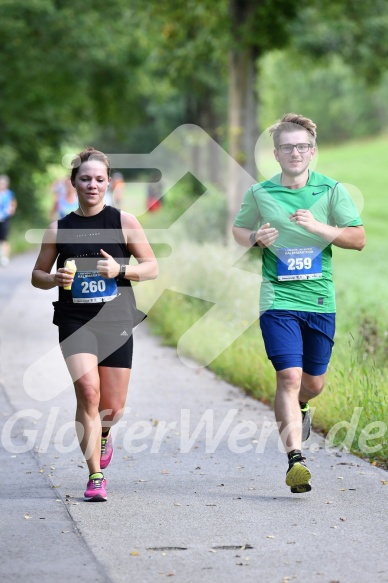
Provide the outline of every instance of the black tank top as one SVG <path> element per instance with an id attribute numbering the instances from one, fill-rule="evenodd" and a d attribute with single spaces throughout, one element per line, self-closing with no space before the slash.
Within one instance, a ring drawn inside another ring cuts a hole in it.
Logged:
<path id="1" fill-rule="evenodd" d="M 58 221 L 57 246 L 58 253 L 57 262 L 57 269 L 63 267 L 67 259 L 74 259 L 77 266 L 77 271 L 85 273 L 96 269 L 98 260 L 103 258 L 100 250 L 102 249 L 110 255 L 119 263 L 128 263 L 131 256 L 126 245 L 121 223 L 121 212 L 115 208 L 107 206 L 99 213 L 91 217 L 83 217 L 72 212 Z M 109 282 L 114 288 L 117 284 L 117 295 L 109 301 L 98 300 L 98 303 L 81 303 L 86 300 L 73 298 L 73 292 L 59 287 L 59 302 L 54 302 L 55 312 L 54 323 L 58 323 L 58 318 L 76 316 L 88 321 L 99 314 L 99 320 L 132 322 L 134 326 L 146 316 L 137 310 L 131 282 L 121 277 L 117 277 L 113 280 L 100 281 L 104 285 Z"/>

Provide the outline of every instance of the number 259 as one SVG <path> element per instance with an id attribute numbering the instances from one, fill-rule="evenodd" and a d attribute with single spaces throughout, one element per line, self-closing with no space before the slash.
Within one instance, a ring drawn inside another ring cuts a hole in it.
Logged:
<path id="1" fill-rule="evenodd" d="M 300 257 L 296 258 L 297 259 L 292 258 L 288 260 L 288 270 L 295 270 L 310 269 L 312 265 L 312 261 L 310 257 L 306 257 L 304 258 Z"/>

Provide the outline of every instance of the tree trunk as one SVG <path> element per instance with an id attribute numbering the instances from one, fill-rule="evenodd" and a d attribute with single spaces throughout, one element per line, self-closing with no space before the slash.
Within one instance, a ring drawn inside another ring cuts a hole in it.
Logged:
<path id="1" fill-rule="evenodd" d="M 258 136 L 257 111 L 256 77 L 257 68 L 255 50 L 251 47 L 232 49 L 229 56 L 229 112 L 228 116 L 229 150 L 230 155 L 242 168 L 237 167 L 232 160 L 229 168 L 228 197 L 228 233 L 226 237 L 230 237 L 230 232 L 235 218 L 241 204 L 242 199 L 246 191 L 256 179 L 257 171 L 254 154 L 255 147 Z"/>

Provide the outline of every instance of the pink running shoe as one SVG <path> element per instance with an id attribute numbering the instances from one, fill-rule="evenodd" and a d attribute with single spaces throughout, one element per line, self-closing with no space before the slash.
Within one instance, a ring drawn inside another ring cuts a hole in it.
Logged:
<path id="1" fill-rule="evenodd" d="M 107 437 L 102 437 L 101 440 L 101 454 L 100 465 L 101 469 L 105 469 L 109 464 L 112 458 L 113 454 L 113 449 L 111 433 L 109 433 Z"/>
<path id="2" fill-rule="evenodd" d="M 102 473 L 90 474 L 89 478 L 90 478 L 87 484 L 87 488 L 84 494 L 84 500 L 92 502 L 101 502 L 107 500 L 106 481 Z"/>

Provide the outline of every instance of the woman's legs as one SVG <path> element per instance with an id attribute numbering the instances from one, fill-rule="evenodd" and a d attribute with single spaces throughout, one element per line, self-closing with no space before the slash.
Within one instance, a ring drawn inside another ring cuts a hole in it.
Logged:
<path id="1" fill-rule="evenodd" d="M 131 370 L 128 368 L 117 368 L 113 367 L 99 366 L 100 390 L 100 397 L 99 408 L 101 419 L 102 431 L 107 432 L 111 426 L 119 421 L 122 416 L 125 405 L 127 394 Z"/>
<path id="2" fill-rule="evenodd" d="M 66 358 L 66 364 L 73 380 L 77 402 L 76 417 L 76 429 L 81 449 L 87 462 L 90 474 L 101 471 L 100 463 L 101 449 L 101 431 L 107 431 L 113 424 L 118 422 L 122 415 L 126 400 L 131 369 L 99 366 L 97 357 L 89 353 L 79 353 Z"/>
<path id="3" fill-rule="evenodd" d="M 66 363 L 73 380 L 77 401 L 76 418 L 76 429 L 81 449 L 85 457 L 89 470 L 89 474 L 100 472 L 101 422 L 99 413 L 100 393 L 100 380 L 97 357 L 95 355 L 87 353 L 81 353 L 70 356 L 66 358 Z"/>

